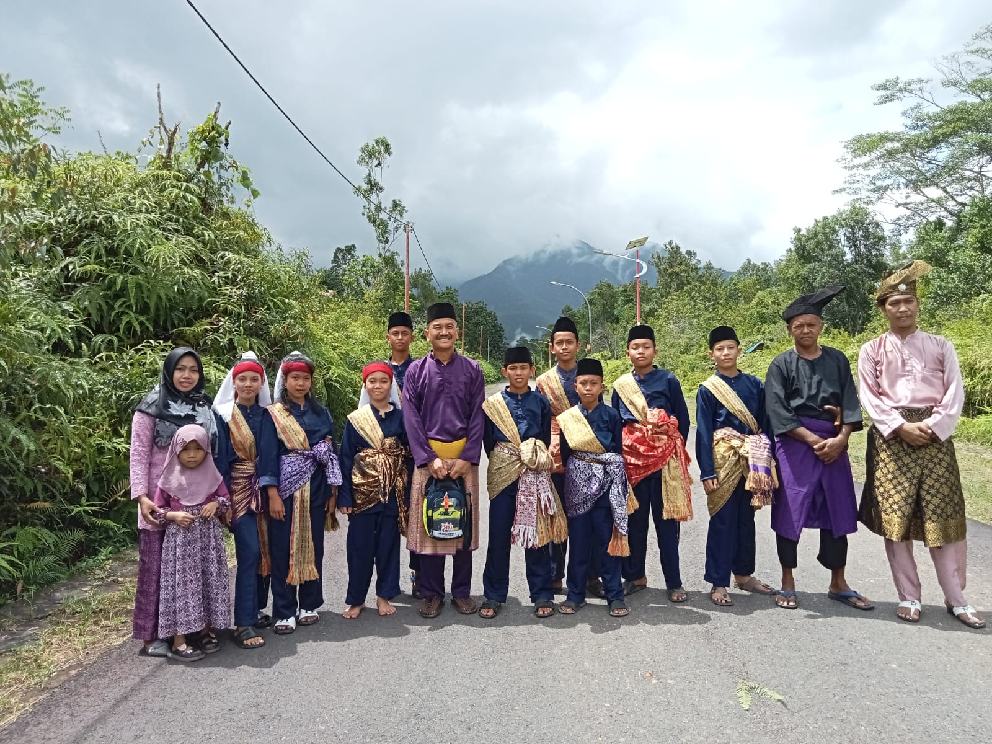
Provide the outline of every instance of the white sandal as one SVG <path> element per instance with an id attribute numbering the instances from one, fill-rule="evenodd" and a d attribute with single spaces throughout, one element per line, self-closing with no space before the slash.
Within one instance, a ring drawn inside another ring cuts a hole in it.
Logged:
<path id="1" fill-rule="evenodd" d="M 313 610 L 305 610 L 301 609 L 298 611 L 297 618 L 298 624 L 302 626 L 308 626 L 316 624 L 320 618 L 318 613 Z"/>
<path id="2" fill-rule="evenodd" d="M 910 609 L 910 613 L 918 613 L 916 617 L 900 615 L 897 610 L 897 617 L 904 622 L 917 623 L 920 619 L 922 611 L 922 603 L 918 600 L 905 600 L 898 603 L 898 608 Z"/>
<path id="3" fill-rule="evenodd" d="M 986 626 L 986 622 L 977 614 L 977 610 L 972 606 L 968 605 L 962 606 L 952 606 L 948 604 L 947 609 L 948 613 L 951 614 L 963 624 L 973 629 L 981 629 Z M 972 618 L 972 622 L 961 617 L 966 616 Z"/>
<path id="4" fill-rule="evenodd" d="M 280 619 L 275 622 L 273 629 L 274 632 L 279 635 L 285 635 L 293 633 L 296 628 L 296 618 L 294 617 L 284 619 Z"/>

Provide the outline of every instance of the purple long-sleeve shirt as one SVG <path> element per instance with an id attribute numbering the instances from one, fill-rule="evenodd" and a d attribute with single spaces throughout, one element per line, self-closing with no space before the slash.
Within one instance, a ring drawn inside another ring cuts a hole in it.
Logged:
<path id="1" fill-rule="evenodd" d="M 403 390 L 403 405 L 404 423 L 412 453 L 417 467 L 427 466 L 436 456 L 427 439 L 451 443 L 463 438 L 467 440 L 461 458 L 474 465 L 478 465 L 481 456 L 485 418 L 482 407 L 485 396 L 484 376 L 477 362 L 455 353 L 447 364 L 440 363 L 432 353 L 411 363 L 405 375 Z"/>

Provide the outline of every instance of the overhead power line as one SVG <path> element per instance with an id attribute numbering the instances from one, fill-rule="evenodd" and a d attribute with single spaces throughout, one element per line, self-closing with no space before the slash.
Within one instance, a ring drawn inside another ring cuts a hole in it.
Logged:
<path id="1" fill-rule="evenodd" d="M 293 119 L 268 91 L 191 0 L 185 0 L 189 6 L 211 33 L 263 94 L 295 130 L 310 146 L 326 164 L 330 166 L 352 189 L 356 195 L 382 214 L 389 220 L 399 224 L 405 224 L 406 220 L 395 216 L 360 193 L 357 186 L 316 144 Z M 428 260 L 426 253 L 415 230 L 412 231 L 431 276 L 436 284 L 440 287 Z"/>

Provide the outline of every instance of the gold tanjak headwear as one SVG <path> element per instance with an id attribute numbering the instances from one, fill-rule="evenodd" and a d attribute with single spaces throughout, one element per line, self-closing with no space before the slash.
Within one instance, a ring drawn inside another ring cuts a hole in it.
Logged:
<path id="1" fill-rule="evenodd" d="M 881 282 L 876 295 L 876 300 L 879 305 L 883 304 L 891 297 L 898 295 L 910 295 L 917 296 L 917 281 L 932 270 L 931 265 L 921 260 L 914 260 L 909 264 L 896 271 Z"/>

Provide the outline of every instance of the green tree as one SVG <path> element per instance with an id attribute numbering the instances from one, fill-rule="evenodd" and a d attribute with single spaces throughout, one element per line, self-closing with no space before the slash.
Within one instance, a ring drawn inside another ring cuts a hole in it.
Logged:
<path id="1" fill-rule="evenodd" d="M 355 192 L 364 201 L 362 212 L 374 232 L 379 252 L 383 252 L 387 250 L 402 227 L 407 210 L 399 199 L 391 199 L 387 207 L 384 203 L 385 188 L 383 182 L 384 173 L 392 153 L 392 146 L 386 137 L 381 136 L 361 146 L 357 162 L 365 171 L 361 184 L 356 187 Z"/>

